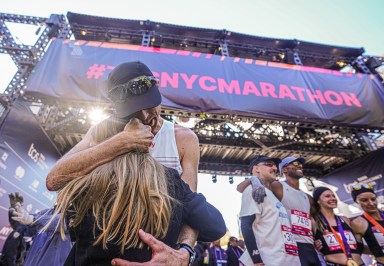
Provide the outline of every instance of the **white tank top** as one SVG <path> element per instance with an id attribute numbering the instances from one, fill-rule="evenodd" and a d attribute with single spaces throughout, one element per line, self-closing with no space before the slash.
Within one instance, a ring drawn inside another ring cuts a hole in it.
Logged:
<path id="1" fill-rule="evenodd" d="M 158 162 L 167 167 L 172 168 L 178 171 L 181 176 L 182 170 L 180 162 L 179 155 L 176 143 L 174 125 L 171 121 L 164 120 L 162 125 L 160 129 L 154 137 L 149 150 L 149 154 L 158 161 Z"/>
<path id="2" fill-rule="evenodd" d="M 310 216 L 310 203 L 308 197 L 306 193 L 300 190 L 295 189 L 285 182 L 281 182 L 283 189 L 283 197 L 281 201 L 287 211 L 290 218 L 291 223 L 292 227 L 292 233 L 294 234 L 296 242 L 313 244 L 314 243 L 312 231 L 312 226 Z"/>

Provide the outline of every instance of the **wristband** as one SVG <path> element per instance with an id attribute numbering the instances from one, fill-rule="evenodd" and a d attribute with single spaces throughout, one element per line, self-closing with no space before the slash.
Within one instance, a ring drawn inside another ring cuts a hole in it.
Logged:
<path id="1" fill-rule="evenodd" d="M 177 245 L 176 243 L 175 249 L 178 250 L 182 248 L 186 249 L 189 253 L 190 254 L 189 261 L 189 266 L 190 264 L 191 266 L 194 261 L 196 256 L 196 252 L 194 251 L 192 247 L 187 244 L 183 243 L 178 243 Z"/>

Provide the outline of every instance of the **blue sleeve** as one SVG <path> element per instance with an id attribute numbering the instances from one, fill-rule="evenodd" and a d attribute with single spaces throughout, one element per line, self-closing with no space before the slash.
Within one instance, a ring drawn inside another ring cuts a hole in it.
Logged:
<path id="1" fill-rule="evenodd" d="M 240 218 L 241 220 L 241 229 L 244 239 L 245 244 L 254 264 L 261 263 L 263 262 L 258 249 L 254 232 L 252 227 L 256 217 L 255 213 L 254 215 L 246 216 Z"/>
<path id="2" fill-rule="evenodd" d="M 215 207 L 208 203 L 203 195 L 199 193 L 192 192 L 187 184 L 182 180 L 182 184 L 184 192 L 184 197 L 183 202 L 184 206 L 183 211 L 184 220 L 186 224 L 199 231 L 198 241 L 211 242 L 220 239 L 226 232 L 226 226 L 222 215 Z"/>

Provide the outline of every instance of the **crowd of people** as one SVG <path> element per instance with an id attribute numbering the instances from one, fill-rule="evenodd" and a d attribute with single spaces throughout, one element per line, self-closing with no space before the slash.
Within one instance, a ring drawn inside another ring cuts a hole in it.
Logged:
<path id="1" fill-rule="evenodd" d="M 253 177 L 239 184 L 237 188 L 242 194 L 242 202 L 240 214 L 241 228 L 247 249 L 240 261 L 246 265 L 308 265 L 319 266 L 323 265 L 332 266 L 346 265 L 350 266 L 365 265 L 361 256 L 363 252 L 374 256 L 376 265 L 383 265 L 384 259 L 384 214 L 379 210 L 376 195 L 371 185 L 363 183 L 358 183 L 352 187 L 351 197 L 360 207 L 364 213 L 360 216 L 351 220 L 346 217 L 335 215 L 334 209 L 337 208 L 337 199 L 335 194 L 329 187 L 315 187 L 312 197 L 299 189 L 299 180 L 303 175 L 304 158 L 288 157 L 282 160 L 265 156 L 257 156 L 251 161 L 250 168 Z M 276 181 L 277 169 L 283 176 L 282 181 Z"/>
<path id="2" fill-rule="evenodd" d="M 1 265 L 184 265 L 240 266 L 259 265 L 275 266 L 364 265 L 361 253 L 370 253 L 375 257 L 376 265 L 384 265 L 384 214 L 379 211 L 375 191 L 368 184 L 358 184 L 353 187 L 351 198 L 363 209 L 364 214 L 352 220 L 333 214 L 338 202 L 334 192 L 326 187 L 316 187 L 311 196 L 299 189 L 299 181 L 303 176 L 304 158 L 290 156 L 282 160 L 257 154 L 250 163 L 250 177 L 238 185 L 237 190 L 243 194 L 239 213 L 243 240 L 232 236 L 224 249 L 219 241 L 226 234 L 226 227 L 221 213 L 207 201 L 202 194 L 196 193 L 199 158 L 199 141 L 193 131 L 160 118 L 161 96 L 157 80 L 146 65 L 139 61 L 124 63 L 116 67 L 109 75 L 107 83 L 107 95 L 114 104 L 115 114 L 91 128 L 82 140 L 58 161 L 48 175 L 46 183 L 49 190 L 58 191 L 57 203 L 50 209 L 34 214 L 28 213 L 23 207 L 23 198 L 18 194 L 10 194 L 9 220 L 14 230 L 9 236 L 3 247 Z M 34 240 L 28 249 L 24 236 L 31 236 Z M 277 173 L 281 174 L 283 178 L 277 181 Z"/>

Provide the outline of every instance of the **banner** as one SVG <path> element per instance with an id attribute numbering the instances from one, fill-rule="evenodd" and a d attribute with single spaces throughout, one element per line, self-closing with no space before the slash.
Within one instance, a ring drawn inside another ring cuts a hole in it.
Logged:
<path id="1" fill-rule="evenodd" d="M 368 154 L 362 158 L 336 170 L 320 179 L 320 181 L 330 184 L 338 188 L 337 194 L 340 200 L 348 204 L 352 204 L 353 202 L 351 195 L 352 186 L 358 183 L 365 183 L 373 185 L 373 189 L 378 196 L 378 202 L 384 204 L 384 147 Z"/>
<path id="2" fill-rule="evenodd" d="M 384 127 L 384 91 L 379 81 L 372 75 L 344 73 L 331 70 L 238 58 L 226 57 L 189 51 L 119 44 L 84 41 L 54 40 L 28 81 L 26 94 L 66 101 L 106 102 L 105 83 L 109 72 L 120 63 L 137 60 L 144 61 L 160 80 L 161 92 L 163 96 L 163 105 L 172 108 L 177 108 L 194 112 L 240 114 L 254 117 L 314 123 L 380 127 Z"/>
<path id="3" fill-rule="evenodd" d="M 20 192 L 24 198 L 24 208 L 29 212 L 34 213 L 47 208 L 51 208 L 54 204 L 56 193 L 47 191 L 45 184 L 45 180 L 49 170 L 60 157 L 60 154 L 27 106 L 20 102 L 15 102 L 9 112 L 5 120 L 0 129 L 0 251 L 8 234 L 12 231 L 8 220 L 9 198 L 9 193 Z"/>

